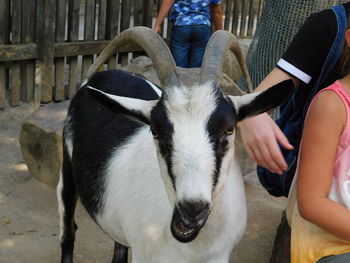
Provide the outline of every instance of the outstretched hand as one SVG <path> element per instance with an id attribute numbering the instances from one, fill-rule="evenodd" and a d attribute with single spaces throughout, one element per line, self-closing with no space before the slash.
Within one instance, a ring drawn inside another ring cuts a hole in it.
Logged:
<path id="1" fill-rule="evenodd" d="M 289 150 L 293 149 L 293 146 L 291 145 L 286 137 L 276 124 L 266 112 L 257 116 L 243 120 L 239 123 L 239 127 L 241 134 L 244 146 L 249 156 L 253 160 L 259 165 L 264 167 L 275 173 L 282 174 L 288 167 L 280 149 L 279 145 Z"/>

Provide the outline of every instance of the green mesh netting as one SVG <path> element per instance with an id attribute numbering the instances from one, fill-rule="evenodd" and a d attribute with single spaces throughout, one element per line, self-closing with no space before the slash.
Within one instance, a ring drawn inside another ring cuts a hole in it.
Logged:
<path id="1" fill-rule="evenodd" d="M 325 0 L 265 0 L 262 14 L 247 55 L 247 64 L 252 80 L 253 86 L 256 87 L 275 66 L 277 62 L 290 43 L 296 33 L 308 16 L 311 14 L 330 7 L 334 5 L 345 3 L 350 0 L 335 0 L 331 1 Z"/>

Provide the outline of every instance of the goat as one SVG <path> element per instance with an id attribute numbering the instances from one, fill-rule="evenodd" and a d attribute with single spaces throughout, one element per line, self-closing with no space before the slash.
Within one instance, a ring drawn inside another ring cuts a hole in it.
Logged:
<path id="1" fill-rule="evenodd" d="M 143 77 L 123 71 L 113 70 L 94 73 L 72 99 L 64 126 L 63 139 L 63 162 L 57 191 L 60 220 L 61 262 L 72 263 L 76 225 L 74 219 L 74 211 L 78 196 L 86 210 L 99 227 L 115 241 L 115 251 L 112 263 L 126 263 L 130 247 L 134 263 L 173 263 L 183 262 L 228 263 L 232 248 L 240 241 L 245 230 L 246 222 L 246 204 L 243 180 L 238 166 L 234 159 L 234 140 L 237 123 L 245 118 L 270 110 L 285 101 L 293 89 L 291 81 L 282 82 L 262 93 L 255 93 L 242 96 L 229 96 L 222 93 L 216 81 L 222 70 L 222 62 L 224 51 L 237 49 L 237 39 L 227 31 L 219 31 L 213 34 L 207 47 L 198 84 L 187 88 L 179 81 L 174 61 L 168 48 L 160 36 L 150 29 L 142 27 L 135 27 L 122 32 L 109 44 L 89 70 L 90 75 L 122 46 L 131 41 L 144 48 L 153 61 L 163 88 L 161 89 Z"/>

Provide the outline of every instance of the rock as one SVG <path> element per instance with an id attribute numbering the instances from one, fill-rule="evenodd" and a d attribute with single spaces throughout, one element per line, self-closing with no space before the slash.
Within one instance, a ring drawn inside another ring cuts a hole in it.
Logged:
<path id="1" fill-rule="evenodd" d="M 151 59 L 149 57 L 145 56 L 140 56 L 133 59 L 131 59 L 130 64 L 127 65 L 122 67 L 122 69 L 128 71 L 136 73 L 141 74 L 152 69 L 153 67 L 153 63 Z"/>
<path id="2" fill-rule="evenodd" d="M 28 168 L 31 175 L 35 178 L 48 186 L 55 187 L 58 181 L 60 168 L 62 161 L 62 135 L 63 125 L 66 115 L 69 103 L 69 100 L 61 103 L 53 103 L 42 106 L 27 117 L 22 124 L 21 132 L 19 140 L 23 158 Z"/>

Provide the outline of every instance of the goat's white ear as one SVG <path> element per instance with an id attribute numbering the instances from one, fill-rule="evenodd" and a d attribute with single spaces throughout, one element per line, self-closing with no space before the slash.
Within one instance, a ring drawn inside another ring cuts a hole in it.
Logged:
<path id="1" fill-rule="evenodd" d="M 241 96 L 228 96 L 234 105 L 238 118 L 238 122 L 248 117 L 251 117 L 273 109 L 274 108 L 279 106 L 287 100 L 294 90 L 294 86 L 293 81 L 289 79 L 281 82 L 262 92 L 253 93 Z"/>
<path id="2" fill-rule="evenodd" d="M 150 124 L 150 118 L 152 109 L 155 107 L 159 100 L 143 100 L 134 98 L 119 96 L 107 93 L 97 89 L 90 86 L 86 86 L 87 90 L 89 91 L 91 95 L 98 99 L 102 103 L 111 108 L 117 108 L 120 113 L 128 115 L 135 118 L 144 123 Z"/>

